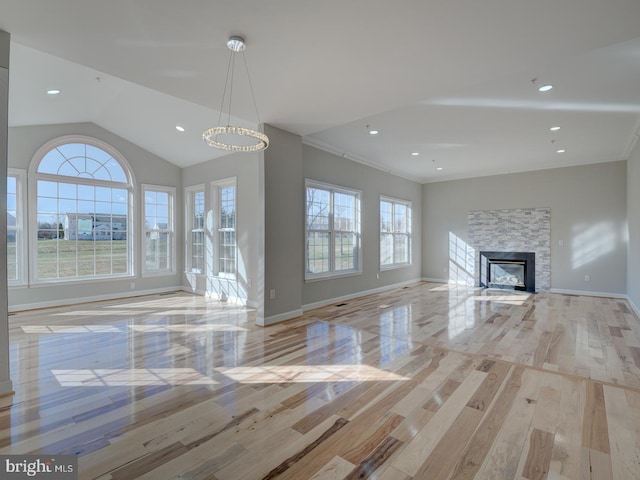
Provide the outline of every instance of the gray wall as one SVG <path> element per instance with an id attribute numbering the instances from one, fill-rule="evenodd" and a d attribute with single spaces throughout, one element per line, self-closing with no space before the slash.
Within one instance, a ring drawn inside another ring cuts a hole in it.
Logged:
<path id="1" fill-rule="evenodd" d="M 6 179 L 7 170 L 7 141 L 8 119 L 8 94 L 10 34 L 0 30 L 0 177 Z M 9 348 L 8 321 L 7 272 L 6 260 L 0 264 L 0 395 L 12 392 L 12 384 L 9 373 Z M 6 259 L 7 254 L 6 235 L 6 180 L 0 181 L 0 239 L 0 258 Z"/>
<path id="2" fill-rule="evenodd" d="M 258 233 L 259 213 L 257 207 L 259 200 L 258 175 L 260 156 L 255 153 L 236 153 L 182 169 L 182 184 L 183 188 L 204 184 L 205 190 L 205 202 L 208 213 L 212 203 L 212 182 L 235 177 L 237 184 L 237 220 L 238 268 L 237 291 L 244 292 L 245 296 L 237 297 L 249 305 L 256 306 L 258 301 L 258 286 L 259 282 L 258 261 Z M 183 287 L 213 296 L 217 294 L 216 279 L 209 278 L 208 282 L 204 275 L 186 275 L 183 279 Z M 185 208 L 182 204 L 177 214 L 183 219 Z M 180 244 L 179 249 L 179 255 L 184 257 L 185 248 Z M 211 255 L 212 251 L 208 251 L 206 255 Z"/>
<path id="3" fill-rule="evenodd" d="M 635 147 L 627 163 L 627 211 L 629 238 L 627 266 L 627 292 L 636 309 L 640 311 L 640 142 L 637 142 Z"/>
<path id="4" fill-rule="evenodd" d="M 114 279 L 99 281 L 36 285 L 27 288 L 22 286 L 10 287 L 9 307 L 16 309 L 32 306 L 67 303 L 79 299 L 101 296 L 115 296 L 174 289 L 181 286 L 184 268 L 182 248 L 183 242 L 183 226 L 181 169 L 137 146 L 91 123 L 82 123 L 24 127 L 13 127 L 9 129 L 9 167 L 27 170 L 35 153 L 45 143 L 63 135 L 85 135 L 99 139 L 109 144 L 121 153 L 131 166 L 136 180 L 136 193 L 134 209 L 135 227 L 135 266 L 136 278 Z M 144 223 L 141 219 L 141 184 L 147 184 L 176 187 L 176 273 L 172 275 L 141 277 L 142 260 L 141 247 L 142 230 Z M 136 284 L 131 289 L 131 282 Z"/>
<path id="5" fill-rule="evenodd" d="M 264 299 L 264 310 L 258 313 L 258 324 L 267 324 L 301 315 L 301 306 L 303 273 L 303 201 L 302 142 L 300 137 L 265 124 L 265 133 L 270 137 L 270 146 L 263 154 L 261 170 L 264 216 L 262 252 L 263 263 L 260 267 L 264 273 L 260 296 Z M 272 289 L 276 298 L 270 298 Z"/>
<path id="6" fill-rule="evenodd" d="M 362 191 L 361 206 L 362 258 L 362 275 L 315 281 L 304 283 L 302 296 L 303 306 L 387 286 L 420 278 L 422 265 L 421 252 L 421 218 L 421 185 L 415 182 L 391 175 L 379 170 L 309 146 L 303 145 L 304 177 L 309 179 L 346 187 Z M 412 265 L 402 268 L 379 271 L 379 199 L 381 195 L 412 201 Z"/>
<path id="7" fill-rule="evenodd" d="M 463 242 L 467 242 L 467 211 L 546 207 L 551 207 L 551 289 L 601 293 L 626 294 L 627 240 L 626 225 L 626 162 L 607 163 L 428 184 L 423 185 L 423 277 L 434 279 L 448 279 L 449 239 L 452 234 Z M 590 281 L 585 281 L 585 275 L 590 275 Z"/>

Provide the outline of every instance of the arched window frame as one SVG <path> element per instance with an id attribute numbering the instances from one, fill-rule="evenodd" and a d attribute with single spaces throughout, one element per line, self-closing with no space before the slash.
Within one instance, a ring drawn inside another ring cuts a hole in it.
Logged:
<path id="1" fill-rule="evenodd" d="M 124 156 L 116 149 L 104 141 L 93 137 L 81 135 L 67 135 L 50 140 L 40 147 L 34 155 L 30 164 L 28 173 L 29 237 L 30 266 L 29 270 L 30 284 L 44 284 L 99 280 L 118 279 L 135 277 L 135 248 L 136 242 L 135 217 L 135 178 L 132 168 Z M 128 197 L 127 206 L 127 273 L 118 274 L 50 278 L 44 279 L 38 278 L 38 210 L 37 201 L 38 197 L 37 184 L 38 180 L 46 180 L 83 185 L 105 186 L 122 188 L 127 190 Z M 76 143 L 89 145 L 105 151 L 119 164 L 125 174 L 126 182 L 120 182 L 91 179 L 84 177 L 75 177 L 37 172 L 41 162 L 50 151 L 62 145 Z"/>

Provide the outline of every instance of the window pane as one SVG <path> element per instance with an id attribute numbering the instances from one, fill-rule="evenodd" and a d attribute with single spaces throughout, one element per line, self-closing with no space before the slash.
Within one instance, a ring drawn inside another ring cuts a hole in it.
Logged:
<path id="1" fill-rule="evenodd" d="M 169 214 L 170 216 L 169 207 L 171 203 L 171 195 L 168 191 L 161 190 L 144 189 L 144 193 L 145 205 L 144 203 L 145 225 L 145 270 L 148 271 L 166 271 L 172 268 L 172 258 L 173 252 L 172 233 L 168 230 L 171 228 Z"/>
<path id="2" fill-rule="evenodd" d="M 407 206 L 400 204 L 395 204 L 394 227 L 394 231 L 403 233 L 407 232 Z"/>
<path id="3" fill-rule="evenodd" d="M 355 203 L 355 196 L 339 193 L 334 193 L 334 229 L 340 231 L 356 232 Z"/>
<path id="4" fill-rule="evenodd" d="M 191 267 L 192 271 L 196 273 L 204 273 L 204 231 L 192 231 Z"/>
<path id="5" fill-rule="evenodd" d="M 17 192 L 17 180 L 15 177 L 9 176 L 7 178 L 7 193 L 15 195 Z"/>
<path id="6" fill-rule="evenodd" d="M 407 264 L 410 262 L 410 222 L 411 211 L 410 204 L 402 202 L 396 202 L 389 200 L 380 200 L 380 207 L 381 216 L 380 221 L 380 266 L 389 266 Z"/>
<path id="7" fill-rule="evenodd" d="M 15 229 L 7 230 L 7 278 L 9 281 L 14 280 L 14 281 L 19 279 L 18 274 L 18 260 L 17 237 L 17 233 Z"/>
<path id="8" fill-rule="evenodd" d="M 221 231 L 219 234 L 219 273 L 232 274 L 236 273 L 235 263 L 236 253 L 236 240 L 235 231 Z"/>
<path id="9" fill-rule="evenodd" d="M 409 251 L 408 246 L 409 246 L 408 235 L 402 234 L 396 234 L 394 238 L 394 263 L 407 263 L 409 259 L 408 255 Z"/>
<path id="10" fill-rule="evenodd" d="M 380 242 L 380 261 L 381 265 L 388 265 L 393 264 L 393 234 L 387 233 L 381 233 Z"/>
<path id="11" fill-rule="evenodd" d="M 335 271 L 357 269 L 356 239 L 356 234 L 350 233 L 335 233 Z"/>
<path id="12" fill-rule="evenodd" d="M 193 216 L 194 214 L 193 223 L 193 229 L 204 229 L 204 192 L 196 192 L 194 196 L 193 205 Z"/>
<path id="13" fill-rule="evenodd" d="M 392 232 L 392 203 L 384 201 L 380 201 L 380 224 L 381 232 Z"/>
<path id="14" fill-rule="evenodd" d="M 309 232 L 307 238 L 307 273 L 326 273 L 330 271 L 330 247 L 330 233 L 318 232 Z"/>
<path id="15" fill-rule="evenodd" d="M 317 188 L 309 187 L 307 189 L 307 202 L 306 206 L 307 210 L 307 228 L 311 230 L 329 230 L 330 199 L 330 192 L 327 190 L 322 190 Z"/>

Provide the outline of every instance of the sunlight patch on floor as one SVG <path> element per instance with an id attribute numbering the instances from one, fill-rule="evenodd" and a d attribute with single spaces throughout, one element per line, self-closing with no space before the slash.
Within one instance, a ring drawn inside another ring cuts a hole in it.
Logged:
<path id="1" fill-rule="evenodd" d="M 410 380 L 405 377 L 367 365 L 285 365 L 281 366 L 244 366 L 229 368 L 219 368 L 215 370 L 240 383 L 309 383 L 326 381 L 331 382 L 374 381 L 387 381 Z"/>
<path id="2" fill-rule="evenodd" d="M 227 324 L 205 324 L 201 325 L 193 324 L 177 324 L 173 325 L 129 325 L 130 329 L 136 332 L 153 333 L 190 333 L 213 332 L 222 332 L 231 331 L 248 332 L 249 329 L 235 325 Z"/>
<path id="3" fill-rule="evenodd" d="M 213 385 L 219 383 L 191 368 L 142 368 L 138 369 L 85 369 L 63 370 L 51 370 L 56 379 L 62 387 L 91 386 L 120 386 L 185 385 Z"/>
<path id="4" fill-rule="evenodd" d="M 29 334 L 58 334 L 81 333 L 121 333 L 122 330 L 112 325 L 70 325 L 66 326 L 62 325 L 33 325 L 31 326 L 22 326 L 21 328 L 24 333 Z"/>

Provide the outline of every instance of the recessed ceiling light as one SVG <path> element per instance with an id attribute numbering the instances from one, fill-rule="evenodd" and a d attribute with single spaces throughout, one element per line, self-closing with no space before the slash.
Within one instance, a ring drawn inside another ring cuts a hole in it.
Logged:
<path id="1" fill-rule="evenodd" d="M 59 89 L 49 89 L 45 92 L 49 95 L 57 95 L 61 93 L 61 90 Z"/>
<path id="2" fill-rule="evenodd" d="M 438 171 L 442 171 L 443 169 L 443 167 L 437 167 L 436 170 Z"/>
<path id="3" fill-rule="evenodd" d="M 177 131 L 182 132 L 186 131 L 185 130 L 185 128 L 179 125 L 176 125 L 175 127 Z"/>
<path id="4" fill-rule="evenodd" d="M 564 149 L 561 149 L 557 150 L 557 153 L 564 153 L 567 151 Z"/>
<path id="5" fill-rule="evenodd" d="M 561 127 L 559 126 L 554 126 L 550 128 L 550 131 L 556 131 L 560 130 Z"/>
<path id="6" fill-rule="evenodd" d="M 553 87 L 552 85 L 548 84 L 540 87 L 537 89 L 541 92 L 546 92 L 552 89 Z"/>
<path id="7" fill-rule="evenodd" d="M 369 133 L 371 135 L 376 135 L 380 132 L 377 130 L 370 130 Z"/>
<path id="8" fill-rule="evenodd" d="M 411 155 L 414 156 L 418 156 L 419 154 L 419 152 L 412 152 Z"/>

